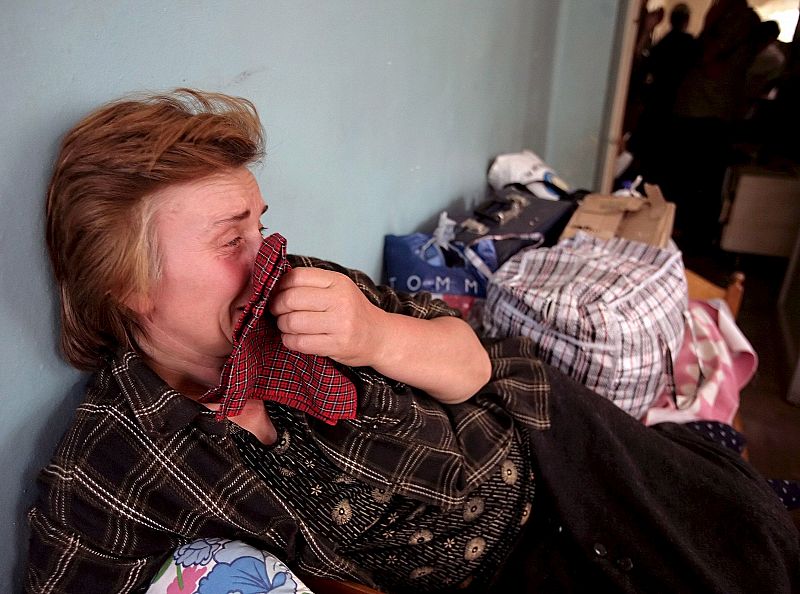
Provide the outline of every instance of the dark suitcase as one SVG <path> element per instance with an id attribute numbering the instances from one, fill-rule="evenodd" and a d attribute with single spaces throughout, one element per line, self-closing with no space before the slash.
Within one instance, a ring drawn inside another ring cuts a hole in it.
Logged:
<path id="1" fill-rule="evenodd" d="M 494 241 L 497 254 L 498 266 L 522 249 L 531 246 L 549 246 L 555 244 L 577 206 L 577 200 L 587 192 L 579 191 L 569 194 L 564 192 L 561 200 L 550 200 L 537 197 L 525 190 L 512 185 L 493 193 L 490 197 L 475 208 L 471 217 L 462 222 L 456 232 L 455 240 L 469 246 L 480 240 L 489 238 Z"/>

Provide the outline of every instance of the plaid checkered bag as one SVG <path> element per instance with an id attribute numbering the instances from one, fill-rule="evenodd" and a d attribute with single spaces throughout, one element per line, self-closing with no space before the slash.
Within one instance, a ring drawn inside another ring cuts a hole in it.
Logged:
<path id="1" fill-rule="evenodd" d="M 674 246 L 666 249 L 618 238 L 603 240 L 580 233 L 572 239 L 563 241 L 551 248 L 528 249 L 518 253 L 498 270 L 489 284 L 483 318 L 484 331 L 491 337 L 526 336 L 534 339 L 539 357 L 610 400 L 634 417 L 641 417 L 671 379 L 672 353 L 678 353 L 683 337 L 683 314 L 687 306 L 687 290 L 681 254 Z"/>

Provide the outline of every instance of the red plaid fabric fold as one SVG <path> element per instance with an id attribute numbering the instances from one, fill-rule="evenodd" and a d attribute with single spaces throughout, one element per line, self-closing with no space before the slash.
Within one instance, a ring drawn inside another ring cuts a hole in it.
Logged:
<path id="1" fill-rule="evenodd" d="M 269 295 L 282 275 L 291 268 L 286 258 L 286 240 L 280 234 L 273 234 L 264 240 L 255 260 L 253 272 L 253 293 L 234 330 L 233 349 L 223 368 L 219 387 L 204 395 L 202 402 L 222 402 L 216 416 L 219 420 L 240 414 L 248 399 L 272 400 L 298 409 L 331 424 L 335 424 L 338 420 L 355 418 L 357 397 L 355 386 L 328 358 L 290 351 L 283 345 L 275 320 L 267 311 Z"/>

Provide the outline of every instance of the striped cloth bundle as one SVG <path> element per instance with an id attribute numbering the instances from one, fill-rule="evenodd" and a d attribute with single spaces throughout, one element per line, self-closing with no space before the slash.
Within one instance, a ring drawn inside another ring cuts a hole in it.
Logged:
<path id="1" fill-rule="evenodd" d="M 678 353 L 683 337 L 683 313 L 687 307 L 687 290 L 681 254 L 673 244 L 666 249 L 618 238 L 603 240 L 580 233 L 552 247 L 523 250 L 506 262 L 494 275 L 489 284 L 483 316 L 484 330 L 489 337 L 528 336 L 536 342 L 539 357 L 610 400 L 636 418 L 642 417 L 662 390 L 671 384 L 673 356 Z"/>

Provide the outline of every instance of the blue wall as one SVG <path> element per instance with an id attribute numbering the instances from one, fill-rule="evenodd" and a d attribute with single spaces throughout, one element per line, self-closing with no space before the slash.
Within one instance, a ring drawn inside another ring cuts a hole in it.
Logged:
<path id="1" fill-rule="evenodd" d="M 610 43 L 617 1 L 570 0 L 566 8 L 554 0 L 252 1 L 9 1 L 3 2 L 0 23 L 0 77 L 4 87 L 0 142 L 0 334 L 0 467 L 5 472 L 0 487 L 0 552 L 5 560 L 0 592 L 18 591 L 27 534 L 23 515 L 35 493 L 34 476 L 49 456 L 74 407 L 84 378 L 66 366 L 57 355 L 55 303 L 42 241 L 42 198 L 59 137 L 80 117 L 100 103 L 132 91 L 194 86 L 252 98 L 261 112 L 268 137 L 268 159 L 256 173 L 271 208 L 265 224 L 287 236 L 291 251 L 322 256 L 379 275 L 383 234 L 411 231 L 443 209 L 468 205 L 481 195 L 488 158 L 497 153 L 532 148 L 581 186 L 592 181 L 599 154 L 582 140 L 602 131 L 604 110 L 595 93 L 607 88 Z M 581 56 L 570 50 L 572 24 L 606 42 Z M 572 93 L 579 75 L 592 93 Z"/>
<path id="2" fill-rule="evenodd" d="M 599 189 L 602 175 L 602 161 L 597 158 L 608 145 L 606 126 L 598 126 L 610 109 L 614 87 L 610 74 L 616 67 L 616 59 L 611 60 L 617 50 L 616 31 L 619 7 L 625 3 L 618 0 L 562 0 L 558 3 L 560 12 L 555 43 L 554 67 L 551 82 L 550 108 L 548 113 L 545 145 L 541 149 L 547 160 L 563 178 L 575 187 Z"/>

